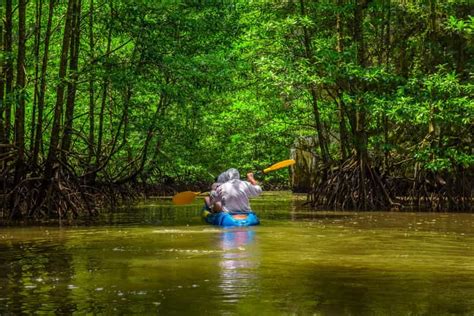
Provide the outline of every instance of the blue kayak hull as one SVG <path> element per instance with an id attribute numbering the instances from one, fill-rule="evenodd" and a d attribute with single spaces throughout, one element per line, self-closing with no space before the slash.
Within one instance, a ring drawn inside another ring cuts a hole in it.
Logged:
<path id="1" fill-rule="evenodd" d="M 234 213 L 230 212 L 224 212 L 212 213 L 208 211 L 204 210 L 202 215 L 205 222 L 213 225 L 227 227 L 231 227 L 236 226 L 240 227 L 245 226 L 252 226 L 257 225 L 260 223 L 259 219 L 255 213 L 251 211 L 249 212 L 238 212 Z"/>

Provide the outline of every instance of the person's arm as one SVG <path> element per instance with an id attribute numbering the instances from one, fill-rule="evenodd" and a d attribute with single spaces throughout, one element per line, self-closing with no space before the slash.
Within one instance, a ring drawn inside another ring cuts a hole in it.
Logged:
<path id="1" fill-rule="evenodd" d="M 251 184 L 247 186 L 247 192 L 248 196 L 252 197 L 253 196 L 257 196 L 261 194 L 262 193 L 262 189 L 261 187 L 254 178 L 253 173 L 248 173 L 247 175 L 248 183 Z"/>
<path id="2" fill-rule="evenodd" d="M 249 182 L 253 185 L 257 185 L 257 181 L 254 178 L 254 174 L 252 173 L 248 173 L 247 176 L 248 182 Z"/>

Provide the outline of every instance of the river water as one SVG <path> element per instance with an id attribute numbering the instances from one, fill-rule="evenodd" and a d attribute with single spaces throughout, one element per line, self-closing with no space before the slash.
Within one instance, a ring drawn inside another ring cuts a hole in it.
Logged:
<path id="1" fill-rule="evenodd" d="M 124 314 L 206 315 L 474 315 L 474 214 L 414 213 L 312 211 L 301 206 L 305 198 L 285 192 L 268 193 L 251 202 L 262 224 L 253 228 L 224 229 L 206 225 L 200 220 L 200 203 L 175 208 L 168 199 L 151 199 L 132 207 L 123 207 L 102 216 L 97 222 L 64 226 L 0 227 L 0 314 Z"/>

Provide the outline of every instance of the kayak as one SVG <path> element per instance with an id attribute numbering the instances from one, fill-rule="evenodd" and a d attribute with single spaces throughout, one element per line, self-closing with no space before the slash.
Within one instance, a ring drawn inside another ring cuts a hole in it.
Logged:
<path id="1" fill-rule="evenodd" d="M 206 223 L 218 226 L 228 227 L 235 226 L 252 226 L 257 225 L 260 223 L 259 219 L 256 214 L 252 211 L 240 212 L 224 212 L 212 213 L 207 210 L 203 210 L 202 215 L 203 219 Z"/>

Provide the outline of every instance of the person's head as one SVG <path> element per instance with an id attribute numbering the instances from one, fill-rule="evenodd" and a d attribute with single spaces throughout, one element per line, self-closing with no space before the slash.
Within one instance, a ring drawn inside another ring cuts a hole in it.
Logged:
<path id="1" fill-rule="evenodd" d="M 238 170 L 234 168 L 231 168 L 227 170 L 229 176 L 229 180 L 240 179 L 240 174 Z"/>
<path id="2" fill-rule="evenodd" d="M 217 182 L 222 183 L 232 180 L 236 179 L 240 179 L 240 174 L 238 170 L 234 168 L 231 168 L 226 171 L 220 174 L 217 180 Z"/>

